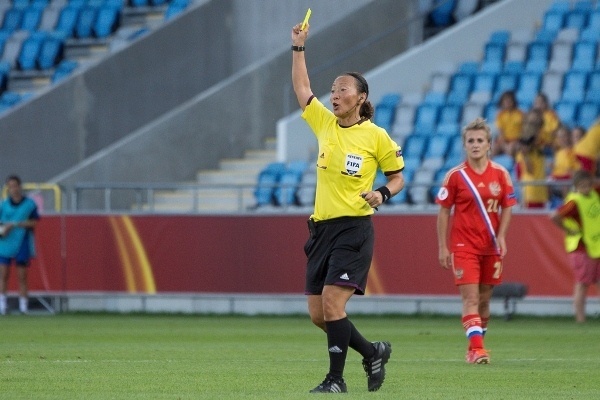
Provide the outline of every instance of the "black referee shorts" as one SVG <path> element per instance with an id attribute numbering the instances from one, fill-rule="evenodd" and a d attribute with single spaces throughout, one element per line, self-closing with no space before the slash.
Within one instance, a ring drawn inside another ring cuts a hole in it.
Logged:
<path id="1" fill-rule="evenodd" d="M 323 221 L 315 222 L 309 219 L 309 228 L 310 236 L 303 249 L 308 259 L 307 264 L 305 294 L 310 295 L 321 295 L 325 285 L 333 285 L 353 287 L 356 294 L 363 295 L 366 288 L 368 274 L 372 260 L 374 243 L 374 230 L 370 216 L 363 217 L 344 217 Z"/>

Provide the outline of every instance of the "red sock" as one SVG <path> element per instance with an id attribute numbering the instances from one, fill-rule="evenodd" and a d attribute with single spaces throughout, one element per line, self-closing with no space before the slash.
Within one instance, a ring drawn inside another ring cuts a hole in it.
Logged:
<path id="1" fill-rule="evenodd" d="M 469 341 L 469 350 L 479 348 L 483 348 L 483 337 L 482 322 L 480 316 L 477 314 L 471 314 L 462 317 L 462 322 L 466 332 L 466 335 Z"/>

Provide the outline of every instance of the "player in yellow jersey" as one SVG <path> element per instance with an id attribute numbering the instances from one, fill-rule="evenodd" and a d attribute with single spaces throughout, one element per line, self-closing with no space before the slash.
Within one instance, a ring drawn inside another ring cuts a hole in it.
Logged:
<path id="1" fill-rule="evenodd" d="M 404 165 L 400 147 L 390 138 L 386 131 L 371 122 L 374 110 L 368 98 L 369 93 L 367 81 L 358 73 L 345 73 L 335 79 L 331 89 L 330 100 L 333 111 L 325 107 L 312 93 L 306 66 L 304 46 L 310 26 L 298 24 L 292 28 L 292 78 L 294 90 L 306 121 L 313 131 L 318 141 L 317 181 L 314 213 L 309 220 L 310 237 L 303 248 L 307 256 L 306 289 L 309 313 L 313 323 L 326 332 L 330 363 L 329 371 L 324 381 L 310 392 L 317 393 L 338 393 L 347 391 L 343 376 L 348 347 L 361 353 L 368 380 L 368 391 L 377 391 L 385 379 L 385 366 L 391 354 L 390 342 L 370 342 L 363 337 L 347 317 L 346 305 L 353 294 L 364 295 L 373 252 L 374 240 L 371 216 L 376 208 L 400 191 L 404 185 L 402 172 Z M 386 174 L 387 184 L 376 189 L 372 188 L 378 167 Z"/>

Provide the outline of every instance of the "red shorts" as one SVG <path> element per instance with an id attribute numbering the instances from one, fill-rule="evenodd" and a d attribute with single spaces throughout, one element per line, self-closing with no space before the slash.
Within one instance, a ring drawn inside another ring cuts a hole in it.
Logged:
<path id="1" fill-rule="evenodd" d="M 455 285 L 472 284 L 482 284 L 497 285 L 501 283 L 502 279 L 502 260 L 500 256 L 496 255 L 480 255 L 464 252 L 456 252 L 452 254 L 452 261 Z"/>
<path id="2" fill-rule="evenodd" d="M 590 258 L 586 251 L 577 250 L 568 254 L 572 269 L 573 269 L 576 282 L 587 285 L 591 285 L 600 282 L 600 259 L 596 258 Z"/>

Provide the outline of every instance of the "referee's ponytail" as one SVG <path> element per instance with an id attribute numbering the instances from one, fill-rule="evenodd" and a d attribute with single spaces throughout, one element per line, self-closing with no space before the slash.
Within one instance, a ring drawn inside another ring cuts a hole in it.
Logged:
<path id="1" fill-rule="evenodd" d="M 362 104 L 359 111 L 359 117 L 366 119 L 372 119 L 374 112 L 374 108 L 372 104 L 368 99 L 369 91 L 368 84 L 365 78 L 360 73 L 356 72 L 347 72 L 343 74 L 353 77 L 355 79 L 358 93 L 360 94 L 365 93 L 365 100 Z"/>

